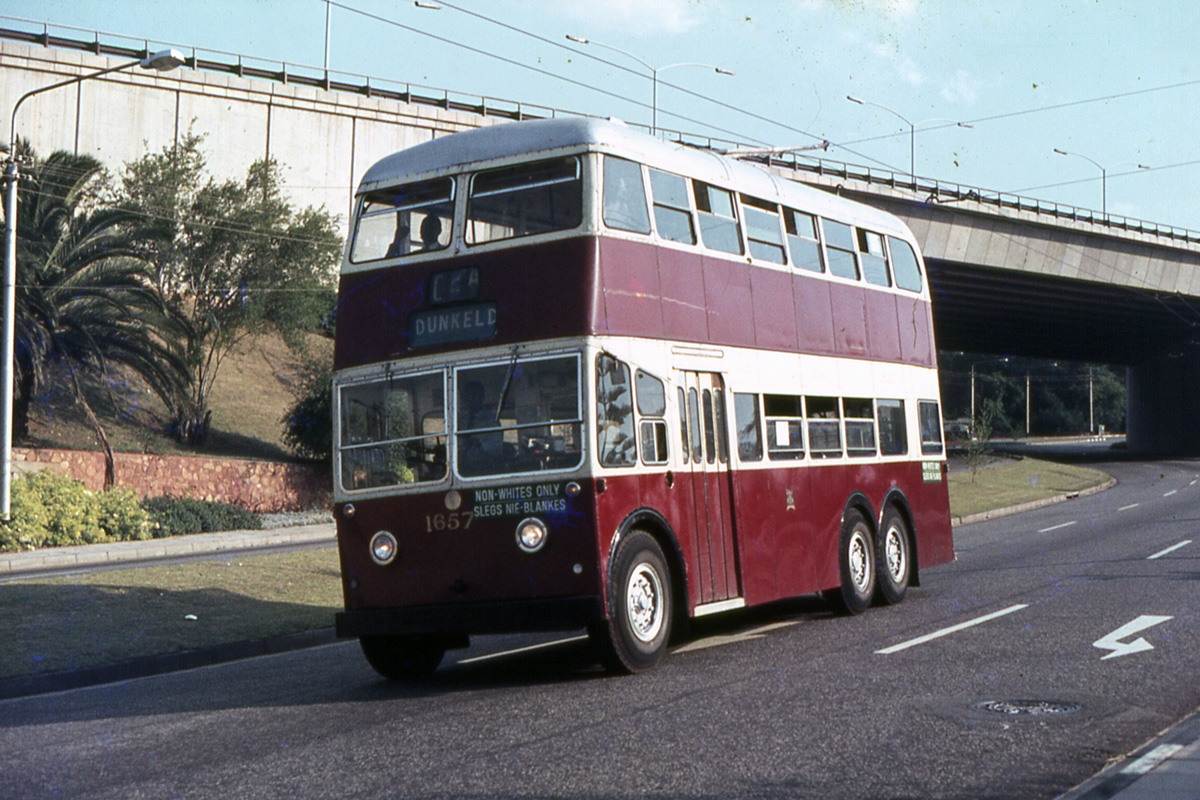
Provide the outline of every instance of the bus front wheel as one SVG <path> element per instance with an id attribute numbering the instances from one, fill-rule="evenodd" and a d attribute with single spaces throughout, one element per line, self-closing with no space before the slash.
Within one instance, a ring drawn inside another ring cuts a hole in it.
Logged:
<path id="1" fill-rule="evenodd" d="M 608 619 L 601 620 L 589 628 L 590 635 L 599 650 L 602 662 L 610 672 L 635 673 L 652 668 L 664 657 L 669 639 L 673 610 L 673 600 L 670 576 L 661 548 L 650 535 L 642 531 L 633 531 L 619 545 L 610 566 L 608 584 Z"/>
<path id="2" fill-rule="evenodd" d="M 841 582 L 839 589 L 831 592 L 836 604 L 848 613 L 854 615 L 862 613 L 870 606 L 876 590 L 877 574 L 874 542 L 870 527 L 862 513 L 855 508 L 847 513 L 842 526 L 839 544 L 839 562 Z"/>
<path id="3" fill-rule="evenodd" d="M 367 661 L 376 672 L 390 680 L 413 680 L 427 677 L 433 673 L 443 659 L 446 649 L 445 642 L 442 637 L 431 634 L 417 635 L 371 636 L 360 637 L 360 646 Z"/>

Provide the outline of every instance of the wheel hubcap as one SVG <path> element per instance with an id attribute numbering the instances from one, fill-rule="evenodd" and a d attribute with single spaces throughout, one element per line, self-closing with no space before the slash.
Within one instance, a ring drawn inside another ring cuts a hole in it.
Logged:
<path id="1" fill-rule="evenodd" d="M 850 541 L 849 556 L 850 577 L 857 591 L 864 593 L 870 582 L 870 563 L 867 543 L 863 535 L 856 530 Z"/>
<path id="2" fill-rule="evenodd" d="M 906 569 L 906 551 L 902 533 L 897 528 L 893 527 L 888 530 L 885 543 L 885 549 L 888 571 L 894 581 L 899 582 L 904 576 Z"/>
<path id="3" fill-rule="evenodd" d="M 658 635 L 663 623 L 662 586 L 660 575 L 649 565 L 644 563 L 638 565 L 631 574 L 626 589 L 626 609 L 632 632 L 639 641 L 650 642 Z"/>

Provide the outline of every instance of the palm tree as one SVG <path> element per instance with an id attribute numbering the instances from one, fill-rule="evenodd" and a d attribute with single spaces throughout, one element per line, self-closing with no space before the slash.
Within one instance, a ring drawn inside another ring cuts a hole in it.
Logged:
<path id="1" fill-rule="evenodd" d="M 139 256 L 145 239 L 152 235 L 134 214 L 102 205 L 95 194 L 103 168 L 94 158 L 58 151 L 36 165 L 19 189 L 16 373 L 21 396 L 14 408 L 18 431 L 26 431 L 29 402 L 46 378 L 46 368 L 53 363 L 66 371 L 74 398 L 80 404 L 105 454 L 105 486 L 111 486 L 115 477 L 112 451 L 103 426 L 86 399 L 85 387 L 107 376 L 115 364 L 140 375 L 174 415 L 189 388 L 188 368 L 180 343 L 187 340 L 187 321 L 165 304 L 155 285 L 152 265 Z"/>

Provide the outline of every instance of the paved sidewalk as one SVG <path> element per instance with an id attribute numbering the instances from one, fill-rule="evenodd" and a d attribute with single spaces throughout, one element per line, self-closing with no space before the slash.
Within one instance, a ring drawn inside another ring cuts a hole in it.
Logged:
<path id="1" fill-rule="evenodd" d="M 324 542 L 333 544 L 336 538 L 335 523 L 328 522 L 312 525 L 262 530 L 248 530 L 178 536 L 168 538 L 64 547 L 17 553 L 0 553 L 0 577 L 13 577 L 22 573 L 54 569 L 85 568 L 144 559 L 220 552 L 287 544 L 314 544 Z"/>
<path id="2" fill-rule="evenodd" d="M 1057 800 L 1195 800 L 1200 797 L 1200 709 L 1131 754 L 1124 760 L 1110 766 L 1079 786 L 1060 796 Z"/>

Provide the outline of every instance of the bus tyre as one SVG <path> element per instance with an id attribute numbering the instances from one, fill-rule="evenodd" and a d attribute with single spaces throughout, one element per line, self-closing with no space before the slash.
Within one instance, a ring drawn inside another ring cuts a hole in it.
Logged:
<path id="1" fill-rule="evenodd" d="M 604 666 L 613 673 L 636 673 L 654 667 L 665 655 L 670 632 L 673 612 L 673 598 L 669 572 L 661 548 L 651 536 L 641 531 L 632 531 L 619 545 L 610 565 L 608 583 L 608 618 L 597 622 L 588 630 L 598 649 Z"/>
<path id="2" fill-rule="evenodd" d="M 839 540 L 840 591 L 832 592 L 836 604 L 851 615 L 860 614 L 870 606 L 876 590 L 876 566 L 875 551 L 870 526 L 860 511 L 852 509 L 846 513 Z"/>
<path id="3" fill-rule="evenodd" d="M 446 646 L 442 637 L 432 634 L 416 634 L 418 635 L 368 636 L 360 637 L 360 646 L 367 661 L 376 672 L 390 680 L 414 680 L 429 677 L 440 663 L 445 654 Z"/>
<path id="4" fill-rule="evenodd" d="M 903 600 L 910 582 L 911 572 L 911 543 L 908 527 L 902 514 L 893 506 L 889 506 L 884 515 L 876 545 L 876 562 L 878 566 L 878 581 L 879 593 L 883 601 L 888 604 L 897 604 Z"/>

